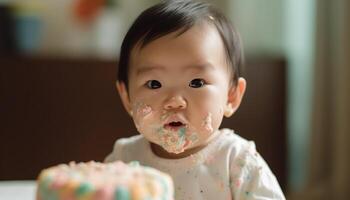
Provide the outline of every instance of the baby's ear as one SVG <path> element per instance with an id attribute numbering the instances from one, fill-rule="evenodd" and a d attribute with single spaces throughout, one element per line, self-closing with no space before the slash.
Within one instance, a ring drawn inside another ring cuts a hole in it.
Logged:
<path id="1" fill-rule="evenodd" d="M 128 114 L 132 116 L 132 108 L 129 97 L 128 92 L 126 86 L 124 82 L 117 81 L 116 83 L 116 87 L 120 97 L 123 105 L 126 110 L 128 113 Z"/>
<path id="2" fill-rule="evenodd" d="M 224 111 L 224 116 L 226 117 L 230 117 L 235 113 L 239 106 L 244 95 L 246 87 L 246 80 L 243 78 L 239 78 L 237 84 L 238 85 L 235 85 L 231 84 L 228 94 L 228 100 L 225 106 Z"/>

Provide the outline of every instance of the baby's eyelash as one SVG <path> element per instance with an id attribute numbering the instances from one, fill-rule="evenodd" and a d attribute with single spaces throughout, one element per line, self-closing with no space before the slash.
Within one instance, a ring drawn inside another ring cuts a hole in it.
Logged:
<path id="1" fill-rule="evenodd" d="M 146 85 L 144 86 L 150 89 L 158 89 L 162 87 L 162 83 L 161 85 L 160 81 L 156 80 L 150 80 L 146 81 L 147 82 L 143 85 Z"/>
<path id="2" fill-rule="evenodd" d="M 188 84 L 189 87 L 194 88 L 200 88 L 204 87 L 204 86 L 209 84 L 205 79 L 201 78 L 193 78 Z M 153 90 L 158 89 L 162 87 L 162 83 L 160 81 L 156 80 L 148 80 L 144 83 L 144 87 L 148 88 Z"/>
<path id="3" fill-rule="evenodd" d="M 196 88 L 200 88 L 206 86 L 204 85 L 208 85 L 207 84 L 206 80 L 205 80 L 201 78 L 194 78 L 196 79 L 192 79 L 189 84 L 189 87 Z"/>

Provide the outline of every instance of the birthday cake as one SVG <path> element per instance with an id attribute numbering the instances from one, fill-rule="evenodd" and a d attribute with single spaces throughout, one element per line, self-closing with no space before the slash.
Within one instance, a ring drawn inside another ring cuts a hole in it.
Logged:
<path id="1" fill-rule="evenodd" d="M 36 199 L 39 200 L 146 200 L 174 200 L 173 182 L 169 175 L 152 168 L 143 166 L 133 163 L 126 164 L 120 161 L 109 163 L 102 163 L 91 161 L 86 163 L 78 163 L 72 162 L 68 164 L 63 164 L 48 168 L 43 170 L 38 177 L 37 192 Z"/>

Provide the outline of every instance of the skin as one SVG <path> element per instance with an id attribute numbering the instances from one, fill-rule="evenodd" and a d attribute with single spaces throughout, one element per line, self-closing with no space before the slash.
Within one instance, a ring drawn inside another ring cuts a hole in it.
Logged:
<path id="1" fill-rule="evenodd" d="M 232 74 L 227 62 L 223 43 L 219 34 L 215 28 L 207 24 L 201 24 L 194 26 L 184 33 L 180 35 L 176 32 L 164 36 L 153 41 L 141 49 L 137 46 L 131 52 L 129 71 L 129 86 L 128 90 L 123 82 L 117 82 L 117 88 L 125 108 L 132 117 L 139 132 L 150 142 L 153 152 L 160 157 L 176 159 L 186 157 L 201 150 L 212 140 L 218 136 L 218 130 L 224 116 L 229 117 L 238 109 L 246 88 L 246 82 L 244 78 L 239 78 L 237 85 L 233 85 L 231 79 Z M 180 128 L 173 130 L 165 125 L 171 121 L 180 121 L 186 124 Z M 195 79 L 202 79 L 205 84 L 197 89 L 188 85 Z M 161 87 L 157 89 L 150 89 L 147 85 L 151 79 L 161 82 Z"/>

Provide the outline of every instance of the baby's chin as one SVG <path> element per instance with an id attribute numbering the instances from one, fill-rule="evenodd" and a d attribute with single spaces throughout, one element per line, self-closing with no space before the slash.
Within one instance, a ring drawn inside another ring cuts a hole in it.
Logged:
<path id="1" fill-rule="evenodd" d="M 195 144 L 196 145 L 199 140 L 198 134 L 196 132 L 192 132 L 188 129 L 184 127 L 176 130 L 168 130 L 161 127 L 145 129 L 145 127 L 139 127 L 139 131 L 146 139 L 152 143 L 156 144 L 169 153 L 178 154 L 182 153 L 188 149 L 193 148 Z"/>
<path id="2" fill-rule="evenodd" d="M 189 149 L 193 148 L 210 139 L 213 135 L 213 128 L 211 125 L 211 120 L 205 120 L 206 123 L 201 123 L 197 126 L 190 123 L 171 123 L 163 125 L 160 123 L 152 123 L 152 121 L 145 120 L 139 121 L 139 124 L 135 119 L 135 124 L 139 132 L 150 142 L 156 144 L 169 153 L 180 154 L 184 152 Z"/>
<path id="3" fill-rule="evenodd" d="M 169 153 L 176 154 L 180 154 L 184 152 L 188 149 L 193 148 L 195 144 L 196 146 L 197 141 L 195 140 L 191 141 L 190 139 L 186 138 L 179 138 L 175 137 L 172 135 L 167 135 L 167 134 L 154 138 L 156 137 L 147 137 L 147 135 L 143 134 L 148 141 L 157 145 L 167 152 Z"/>
<path id="4" fill-rule="evenodd" d="M 151 147 L 154 154 L 160 157 L 170 159 L 179 159 L 188 157 L 198 152 L 203 149 L 206 145 L 206 143 L 202 143 L 198 142 L 197 144 L 193 146 L 189 146 L 188 148 L 176 149 L 166 149 L 158 144 L 157 144 L 150 142 L 151 143 Z"/>
<path id="5" fill-rule="evenodd" d="M 210 133 L 206 132 L 202 132 L 199 134 L 193 133 L 195 134 L 189 134 L 189 138 L 188 136 L 185 140 L 178 139 L 180 138 L 173 137 L 174 140 L 169 140 L 157 138 L 147 138 L 147 136 L 145 136 L 147 140 L 156 145 L 163 150 L 162 153 L 167 154 L 168 152 L 168 156 L 174 158 L 182 158 L 197 152 L 206 146 L 219 135 L 219 133 L 216 129 L 216 131 Z"/>
<path id="6" fill-rule="evenodd" d="M 165 145 L 166 146 L 161 146 L 166 152 L 175 154 L 179 154 L 185 152 L 185 150 L 188 150 L 185 148 L 172 148 Z"/>
<path id="7" fill-rule="evenodd" d="M 159 157 L 169 159 L 179 159 L 187 157 L 194 153 L 191 150 L 196 148 L 192 148 L 186 149 L 188 148 L 176 149 L 166 149 L 158 144 L 157 144 L 150 142 L 151 148 L 153 153 Z"/>
<path id="8" fill-rule="evenodd" d="M 179 154 L 183 153 L 188 150 L 193 148 L 197 145 L 197 141 L 191 142 L 193 141 L 187 140 L 185 141 L 175 141 L 175 142 L 170 144 L 164 141 L 158 144 L 161 147 L 167 152 L 173 154 Z"/>

